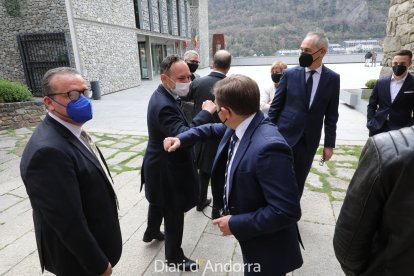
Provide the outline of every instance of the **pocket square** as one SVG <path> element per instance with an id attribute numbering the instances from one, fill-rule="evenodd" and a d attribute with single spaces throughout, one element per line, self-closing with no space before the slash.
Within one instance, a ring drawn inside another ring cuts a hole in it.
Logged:
<path id="1" fill-rule="evenodd" d="M 404 94 L 413 94 L 414 92 L 414 91 L 404 91 Z"/>

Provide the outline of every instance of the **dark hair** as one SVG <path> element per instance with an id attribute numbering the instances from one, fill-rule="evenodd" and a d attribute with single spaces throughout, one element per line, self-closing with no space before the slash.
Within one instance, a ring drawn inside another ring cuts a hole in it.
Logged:
<path id="1" fill-rule="evenodd" d="M 223 80 L 218 81 L 214 87 L 214 93 L 217 104 L 221 107 L 228 107 L 232 109 L 236 114 L 241 115 L 251 115 L 259 110 L 260 95 L 260 91 L 258 86 L 256 82 L 252 79 L 248 77 L 243 75 L 238 74 L 236 75 L 232 75 L 223 79 Z"/>
<path id="2" fill-rule="evenodd" d="M 409 50 L 403 49 L 405 50 L 401 50 L 395 53 L 395 56 L 408 56 L 411 62 L 413 56 L 412 52 Z"/>
<path id="3" fill-rule="evenodd" d="M 230 67 L 231 63 L 231 59 L 232 59 L 231 55 L 228 51 L 224 50 L 220 50 L 216 52 L 213 58 L 213 66 L 216 68 L 227 70 Z"/>
<path id="4" fill-rule="evenodd" d="M 163 59 L 160 65 L 160 72 L 161 74 L 165 74 L 169 76 L 170 72 L 171 71 L 169 71 L 172 65 L 173 64 L 180 61 L 184 61 L 183 60 L 180 56 L 176 55 L 169 55 Z"/>
<path id="5" fill-rule="evenodd" d="M 46 72 L 41 81 L 41 84 L 43 96 L 46 96 L 52 94 L 53 92 L 50 82 L 55 75 L 81 75 L 75 68 L 69 67 L 58 67 L 49 70 Z"/>

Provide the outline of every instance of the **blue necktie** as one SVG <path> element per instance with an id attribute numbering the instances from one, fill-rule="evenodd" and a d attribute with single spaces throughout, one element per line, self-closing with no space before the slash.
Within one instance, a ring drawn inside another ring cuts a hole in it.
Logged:
<path id="1" fill-rule="evenodd" d="M 231 138 L 230 141 L 228 152 L 225 174 L 225 182 L 224 187 L 223 200 L 224 204 L 223 215 L 228 215 L 229 213 L 228 203 L 227 196 L 227 184 L 229 164 L 231 160 L 233 154 L 234 148 L 238 140 L 236 133 L 234 133 Z"/>
<path id="2" fill-rule="evenodd" d="M 310 73 L 310 75 L 307 80 L 306 85 L 306 96 L 308 107 L 310 106 L 311 94 L 312 94 L 313 82 L 313 74 L 317 71 L 313 70 L 308 72 Z"/>

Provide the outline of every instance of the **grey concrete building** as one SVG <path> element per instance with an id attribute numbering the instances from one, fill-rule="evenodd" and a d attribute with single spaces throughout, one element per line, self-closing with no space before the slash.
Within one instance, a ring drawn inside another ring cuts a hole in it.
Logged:
<path id="1" fill-rule="evenodd" d="M 186 49 L 195 49 L 201 53 L 202 66 L 208 66 L 208 15 L 207 0 L 117 0 L 109 1 L 101 0 L 93 1 L 71 0 L 2 0 L 0 4 L 0 32 L 2 36 L 0 43 L 0 78 L 26 83 L 38 96 L 40 92 L 40 79 L 48 69 L 59 66 L 69 66 L 76 67 L 88 81 L 99 81 L 102 93 L 109 93 L 137 86 L 145 79 L 151 79 L 160 74 L 160 61 L 166 56 L 172 53 L 182 55 Z"/>

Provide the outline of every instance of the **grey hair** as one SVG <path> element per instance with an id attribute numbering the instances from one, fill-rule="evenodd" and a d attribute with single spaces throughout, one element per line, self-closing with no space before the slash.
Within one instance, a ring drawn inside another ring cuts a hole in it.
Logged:
<path id="1" fill-rule="evenodd" d="M 75 68 L 69 67 L 58 67 L 49 70 L 46 72 L 41 81 L 41 84 L 43 96 L 46 96 L 53 93 L 50 83 L 52 79 L 55 75 L 81 75 Z"/>
<path id="2" fill-rule="evenodd" d="M 329 41 L 325 34 L 326 33 L 320 32 L 309 32 L 308 34 L 307 32 L 306 38 L 309 37 L 316 36 L 316 45 L 319 47 L 323 48 L 328 49 L 329 45 Z"/>
<path id="3" fill-rule="evenodd" d="M 188 60 L 188 59 L 190 55 L 190 54 L 194 54 L 198 56 L 196 57 L 199 57 L 199 55 L 197 51 L 193 50 L 189 50 L 185 52 L 183 58 L 185 61 Z"/>

